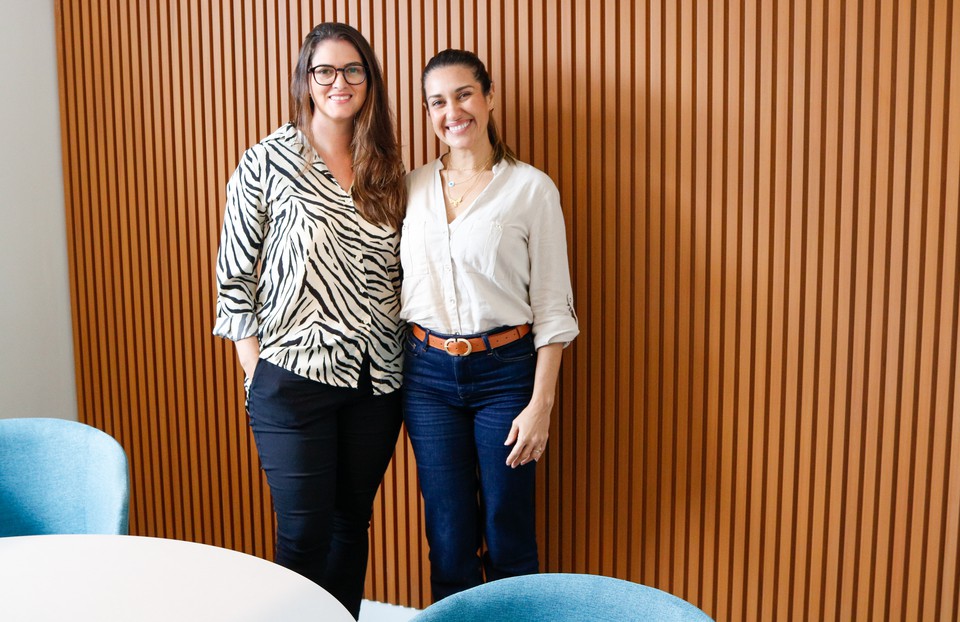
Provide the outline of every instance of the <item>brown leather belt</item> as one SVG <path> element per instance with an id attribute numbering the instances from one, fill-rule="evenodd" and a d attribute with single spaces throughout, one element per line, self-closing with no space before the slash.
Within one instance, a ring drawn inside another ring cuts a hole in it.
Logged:
<path id="1" fill-rule="evenodd" d="M 443 351 L 452 356 L 465 356 L 470 354 L 487 350 L 487 346 L 482 337 L 464 338 L 459 337 L 445 338 L 432 334 L 428 336 L 425 330 L 418 325 L 412 324 L 412 335 L 421 342 L 426 340 L 429 346 Z M 531 329 L 529 324 L 524 324 L 486 336 L 492 350 L 521 339 L 529 333 Z"/>

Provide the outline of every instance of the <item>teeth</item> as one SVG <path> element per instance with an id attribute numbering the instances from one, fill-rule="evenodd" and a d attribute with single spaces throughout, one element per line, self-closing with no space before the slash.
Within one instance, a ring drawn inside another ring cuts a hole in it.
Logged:
<path id="1" fill-rule="evenodd" d="M 461 131 L 469 125 L 470 121 L 466 121 L 455 125 L 448 126 L 448 130 L 455 132 Z"/>

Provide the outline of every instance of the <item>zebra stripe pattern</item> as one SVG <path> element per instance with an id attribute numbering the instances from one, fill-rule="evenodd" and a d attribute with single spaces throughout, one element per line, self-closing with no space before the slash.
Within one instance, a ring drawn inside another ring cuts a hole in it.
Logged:
<path id="1" fill-rule="evenodd" d="M 236 341 L 256 334 L 260 342 L 261 358 L 302 376 L 336 387 L 357 387 L 364 355 L 368 353 L 374 393 L 383 394 L 398 389 L 401 381 L 401 350 L 399 234 L 394 227 L 369 223 L 356 212 L 350 193 L 341 187 L 318 155 L 307 163 L 304 138 L 290 122 L 245 152 L 227 187 L 227 199 L 217 261 L 218 298 L 214 334 Z"/>

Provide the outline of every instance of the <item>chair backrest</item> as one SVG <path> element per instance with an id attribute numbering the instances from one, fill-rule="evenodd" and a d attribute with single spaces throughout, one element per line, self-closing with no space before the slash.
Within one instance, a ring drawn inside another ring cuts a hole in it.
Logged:
<path id="1" fill-rule="evenodd" d="M 116 440 L 104 432 L 85 424 L 59 419 L 35 418 L 0 419 L 0 536 L 56 534 L 124 534 L 128 533 L 129 484 L 125 452 Z"/>
<path id="2" fill-rule="evenodd" d="M 651 587 L 608 577 L 582 574 L 545 573 L 498 580 L 450 596 L 428 607 L 414 618 L 412 622 L 468 622 L 472 621 L 499 622 L 549 621 L 554 622 L 580 621 L 641 622 L 710 622 L 711 618 L 693 605 L 673 595 Z"/>

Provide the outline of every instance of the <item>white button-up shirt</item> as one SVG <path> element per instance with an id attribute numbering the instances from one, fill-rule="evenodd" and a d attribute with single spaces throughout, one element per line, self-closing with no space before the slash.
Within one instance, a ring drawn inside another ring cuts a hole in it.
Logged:
<path id="1" fill-rule="evenodd" d="M 447 223 L 440 170 L 444 167 L 439 159 L 408 174 L 408 207 L 401 238 L 403 277 L 400 317 L 438 333 L 466 335 L 511 325 L 531 324 L 536 348 L 553 343 L 570 343 L 578 333 L 568 266 L 564 223 L 557 187 L 547 175 L 526 163 L 494 165 L 492 181 L 452 223 Z"/>

